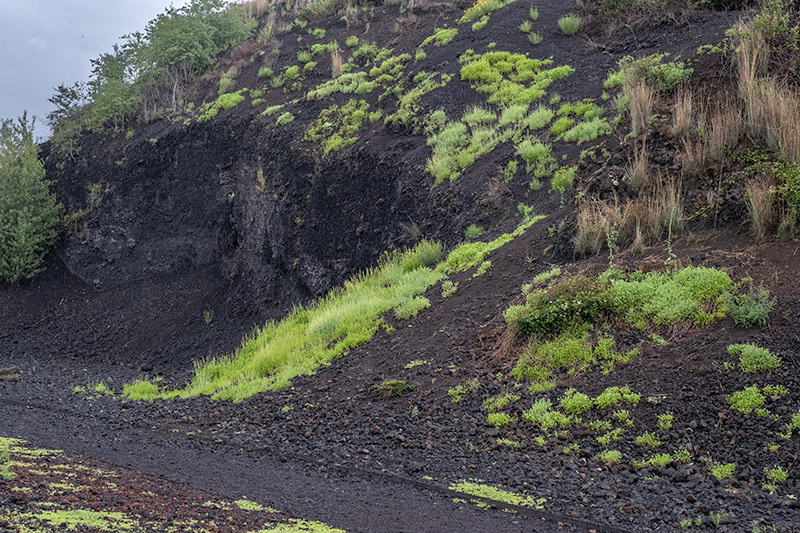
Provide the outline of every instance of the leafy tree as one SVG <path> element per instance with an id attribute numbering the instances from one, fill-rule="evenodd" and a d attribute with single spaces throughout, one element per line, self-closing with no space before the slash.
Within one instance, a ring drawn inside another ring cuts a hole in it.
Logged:
<path id="1" fill-rule="evenodd" d="M 0 277 L 6 282 L 14 284 L 20 280 L 30 278 L 42 270 L 41 266 L 44 256 L 55 241 L 58 231 L 61 209 L 45 178 L 44 166 L 38 157 L 38 148 L 33 139 L 34 120 L 28 121 L 27 112 L 15 121 L 10 119 L 0 120 Z"/>
<path id="2" fill-rule="evenodd" d="M 129 50 L 119 46 L 115 45 L 112 53 L 103 54 L 97 59 L 91 61 L 93 67 L 91 80 L 89 84 L 91 92 L 92 101 L 86 117 L 86 123 L 89 129 L 96 132 L 102 131 L 106 125 L 110 123 L 116 132 L 124 129 L 127 120 L 135 113 L 138 101 L 134 87 L 129 76 L 132 58 Z"/>
<path id="3" fill-rule="evenodd" d="M 60 153 L 68 155 L 73 158 L 80 151 L 77 143 L 82 127 L 80 112 L 88 100 L 88 89 L 85 83 L 77 82 L 71 86 L 60 85 L 54 89 L 56 93 L 47 100 L 56 107 L 47 116 L 47 123 L 52 128 L 53 134 L 51 140 Z"/>

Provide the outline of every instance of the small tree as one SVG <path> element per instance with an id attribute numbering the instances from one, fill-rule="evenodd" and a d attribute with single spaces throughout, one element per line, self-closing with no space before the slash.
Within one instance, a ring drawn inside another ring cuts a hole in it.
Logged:
<path id="1" fill-rule="evenodd" d="M 61 205 L 57 203 L 55 194 L 50 191 L 50 183 L 46 180 L 44 167 L 38 156 L 38 148 L 33 139 L 34 120 L 28 121 L 27 112 L 15 121 L 10 119 L 0 119 L 0 279 L 13 284 L 22 279 L 30 278 L 42 270 L 41 265 L 45 255 L 56 240 L 60 221 Z"/>

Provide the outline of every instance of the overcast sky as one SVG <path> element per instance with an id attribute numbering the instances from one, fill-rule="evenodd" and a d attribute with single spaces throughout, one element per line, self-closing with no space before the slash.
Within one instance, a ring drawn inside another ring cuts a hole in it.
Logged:
<path id="1" fill-rule="evenodd" d="M 0 0 L 0 118 L 11 118 L 21 115 L 24 109 L 37 117 L 37 135 L 45 137 L 50 135 L 45 123 L 45 116 L 53 107 L 47 100 L 54 93 L 53 88 L 62 83 L 70 85 L 76 81 L 86 81 L 91 69 L 90 60 L 105 52 L 109 52 L 121 36 L 144 28 L 147 23 L 172 4 L 177 7 L 188 3 L 181 0 Z"/>

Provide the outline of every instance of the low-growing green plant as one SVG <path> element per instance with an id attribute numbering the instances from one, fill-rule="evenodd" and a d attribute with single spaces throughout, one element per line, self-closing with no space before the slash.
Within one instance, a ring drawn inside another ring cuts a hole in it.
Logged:
<path id="1" fill-rule="evenodd" d="M 595 398 L 594 402 L 596 407 L 603 409 L 618 405 L 623 402 L 630 404 L 635 405 L 640 401 L 641 395 L 632 391 L 627 385 L 622 387 L 614 386 L 606 388 L 602 393 Z"/>
<path id="2" fill-rule="evenodd" d="M 487 419 L 488 423 L 493 425 L 498 428 L 504 427 L 506 425 L 517 420 L 513 417 L 505 413 L 501 412 L 492 412 L 487 415 Z"/>
<path id="3" fill-rule="evenodd" d="M 544 283 L 556 277 L 560 276 L 562 272 L 559 267 L 554 267 L 547 271 L 542 272 L 534 277 L 532 280 L 533 283 Z"/>
<path id="4" fill-rule="evenodd" d="M 472 26 L 472 31 L 478 31 L 483 28 L 487 25 L 489 21 L 489 15 L 485 15 L 481 17 L 479 21 L 473 23 Z"/>
<path id="5" fill-rule="evenodd" d="M 615 428 L 614 430 L 607 432 L 603 435 L 596 438 L 596 439 L 603 447 L 608 446 L 612 442 L 618 441 L 621 438 L 625 431 L 623 428 Z"/>
<path id="6" fill-rule="evenodd" d="M 731 315 L 737 325 L 747 328 L 765 326 L 768 316 L 776 301 L 776 298 L 770 299 L 770 291 L 764 288 L 762 283 L 757 291 L 754 289 L 752 281 L 750 281 L 749 292 L 733 296 L 727 293 L 725 294 L 725 302 L 729 309 Z"/>
<path id="7" fill-rule="evenodd" d="M 534 21 L 537 21 L 539 17 L 539 12 L 537 7 L 534 6 L 529 9 L 529 14 L 530 18 Z"/>
<path id="8" fill-rule="evenodd" d="M 458 282 L 454 282 L 448 279 L 443 281 L 441 291 L 442 298 L 446 298 L 452 295 L 457 291 L 458 287 Z"/>
<path id="9" fill-rule="evenodd" d="M 458 33 L 458 29 L 454 28 L 442 28 L 437 30 L 434 34 L 425 39 L 419 46 L 421 48 L 433 43 L 436 47 L 441 47 L 446 45 L 454 39 Z"/>
<path id="10" fill-rule="evenodd" d="M 559 402 L 562 410 L 569 414 L 581 414 L 590 410 L 593 406 L 593 401 L 589 396 L 583 393 L 577 392 L 573 387 L 564 392 Z"/>
<path id="11" fill-rule="evenodd" d="M 511 403 L 519 400 L 521 396 L 507 392 L 498 396 L 488 398 L 482 403 L 485 410 L 492 412 L 496 412 L 507 407 Z"/>
<path id="12" fill-rule="evenodd" d="M 543 40 L 543 39 L 542 35 L 537 32 L 532 32 L 528 34 L 528 38 L 531 43 L 531 44 L 536 45 L 540 44 Z"/>
<path id="13" fill-rule="evenodd" d="M 318 119 L 314 121 L 303 139 L 321 143 L 325 154 L 342 149 L 355 143 L 358 139 L 357 133 L 369 115 L 369 104 L 363 100 L 352 99 L 342 106 L 334 105 L 320 112 Z"/>
<path id="14" fill-rule="evenodd" d="M 406 369 L 410 369 L 414 368 L 418 366 L 428 365 L 430 364 L 428 361 L 424 360 L 413 360 L 408 363 L 403 367 Z"/>
<path id="15" fill-rule="evenodd" d="M 568 167 L 563 167 L 556 171 L 551 181 L 553 191 L 562 196 L 562 206 L 564 201 L 564 194 L 568 188 L 572 187 L 576 172 L 576 166 L 572 166 Z"/>
<path id="16" fill-rule="evenodd" d="M 491 270 L 492 262 L 490 261 L 483 261 L 478 267 L 476 270 L 475 274 L 473 274 L 473 277 L 477 277 L 482 275 L 489 271 L 490 268 Z"/>
<path id="17" fill-rule="evenodd" d="M 516 441 L 505 438 L 497 438 L 496 441 L 498 445 L 510 447 L 517 449 L 521 445 L 519 441 Z"/>
<path id="18" fill-rule="evenodd" d="M 547 431 L 559 427 L 566 427 L 572 424 L 575 420 L 572 416 L 568 416 L 558 411 L 551 410 L 552 403 L 549 399 L 543 398 L 536 401 L 529 409 L 524 412 L 522 416 L 524 420 L 532 424 L 537 425 L 543 430 Z"/>
<path id="19" fill-rule="evenodd" d="M 378 385 L 376 389 L 379 395 L 385 399 L 400 396 L 405 393 L 415 391 L 416 387 L 407 383 L 405 380 L 387 380 Z"/>
<path id="20" fill-rule="evenodd" d="M 530 33 L 532 29 L 532 25 L 530 20 L 526 20 L 521 23 L 519 27 L 522 32 L 525 33 Z"/>
<path id="21" fill-rule="evenodd" d="M 770 372 L 778 368 L 781 363 L 781 358 L 773 354 L 768 350 L 752 344 L 736 344 L 728 346 L 727 350 L 730 355 L 739 357 L 739 367 L 741 371 L 746 373 L 765 372 Z"/>
<path id="22" fill-rule="evenodd" d="M 414 296 L 416 297 L 410 298 L 398 305 L 395 309 L 395 314 L 396 318 L 402 320 L 414 317 L 421 311 L 430 307 L 430 301 L 426 298 L 422 296 Z"/>
<path id="23" fill-rule="evenodd" d="M 712 462 L 710 470 L 711 474 L 719 481 L 732 477 L 736 466 L 735 463 L 724 463 Z"/>
<path id="24" fill-rule="evenodd" d="M 276 124 L 281 126 L 284 125 L 288 124 L 293 121 L 294 121 L 295 117 L 294 116 L 291 112 L 285 112 L 279 116 L 276 120 Z"/>
<path id="25" fill-rule="evenodd" d="M 359 38 L 356 36 L 348 36 L 345 41 L 346 46 L 349 48 L 353 48 L 357 46 L 359 42 Z"/>
<path id="26" fill-rule="evenodd" d="M 571 13 L 558 18 L 558 23 L 559 27 L 565 35 L 573 35 L 578 32 L 582 25 L 582 21 L 581 17 L 575 14 Z"/>
<path id="27" fill-rule="evenodd" d="M 671 430 L 674 420 L 674 416 L 672 412 L 667 412 L 659 415 L 658 418 L 658 426 L 659 430 L 663 432 Z"/>
<path id="28" fill-rule="evenodd" d="M 465 231 L 465 239 L 473 239 L 481 234 L 485 231 L 483 227 L 473 223 L 469 225 Z"/>
<path id="29" fill-rule="evenodd" d="M 648 432 L 643 433 L 645 434 L 640 435 L 635 438 L 635 443 L 640 446 L 656 447 L 661 445 L 662 443 L 654 433 Z"/>
<path id="30" fill-rule="evenodd" d="M 10 470 L 9 461 L 9 444 L 7 441 L 0 449 L 0 481 L 5 481 L 7 482 L 12 480 L 17 476 Z"/>
<path id="31" fill-rule="evenodd" d="M 752 385 L 742 390 L 734 392 L 729 398 L 729 403 L 730 407 L 744 414 L 751 414 L 753 410 L 761 407 L 765 404 L 766 400 L 765 396 L 762 394 L 757 385 Z"/>
<path id="32" fill-rule="evenodd" d="M 780 384 L 774 385 L 768 384 L 763 387 L 762 390 L 764 394 L 772 396 L 776 396 L 781 397 L 787 395 L 789 391 L 786 387 Z"/>
<path id="33" fill-rule="evenodd" d="M 604 450 L 598 454 L 597 457 L 606 464 L 619 463 L 622 459 L 622 453 L 618 450 Z"/>
<path id="34" fill-rule="evenodd" d="M 264 111 L 262 111 L 261 115 L 268 116 L 273 114 L 283 108 L 283 103 L 278 105 L 271 106 L 267 107 Z"/>

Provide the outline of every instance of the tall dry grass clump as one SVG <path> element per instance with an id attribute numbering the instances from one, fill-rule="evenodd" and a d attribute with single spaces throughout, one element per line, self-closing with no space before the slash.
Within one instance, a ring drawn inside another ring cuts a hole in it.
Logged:
<path id="1" fill-rule="evenodd" d="M 342 57 L 340 51 L 337 49 L 331 52 L 331 71 L 333 77 L 339 77 L 342 73 Z"/>
<path id="2" fill-rule="evenodd" d="M 632 135 L 637 136 L 646 130 L 650 121 L 654 104 L 655 96 L 653 89 L 648 86 L 644 80 L 637 80 L 629 83 L 625 83 L 623 90 L 624 94 L 628 101 L 631 124 Z"/>
<path id="3" fill-rule="evenodd" d="M 647 149 L 646 136 L 643 140 L 639 149 L 634 148 L 633 159 L 629 161 L 629 165 L 626 169 L 625 176 L 631 185 L 637 190 L 648 185 L 649 179 L 648 169 L 649 155 Z"/>
<path id="4" fill-rule="evenodd" d="M 616 198 L 612 201 L 606 201 L 595 198 L 585 200 L 579 205 L 577 215 L 577 230 L 573 240 L 575 251 L 582 256 L 596 254 L 607 247 L 612 237 L 616 246 L 631 246 L 635 252 L 641 252 L 645 246 L 649 246 L 670 235 L 680 232 L 684 225 L 684 209 L 682 199 L 680 182 L 672 178 L 661 178 L 649 191 L 635 200 L 620 201 Z"/>
<path id="5" fill-rule="evenodd" d="M 775 218 L 775 205 L 773 201 L 771 184 L 768 178 L 764 177 L 758 177 L 750 180 L 746 183 L 745 192 L 746 203 L 751 224 L 751 232 L 756 239 L 761 240 L 766 238 L 773 226 Z"/>
<path id="6" fill-rule="evenodd" d="M 686 177 L 699 177 L 706 168 L 706 161 L 708 150 L 708 144 L 706 140 L 702 138 L 693 141 L 688 138 L 682 138 L 682 150 L 678 155 L 678 160 L 681 165 L 682 174 Z"/>
<path id="7" fill-rule="evenodd" d="M 708 152 L 710 157 L 715 161 L 720 161 L 724 156 L 724 148 L 732 149 L 736 147 L 743 133 L 742 111 L 739 102 L 729 100 L 718 103 L 710 114 L 708 121 Z"/>
<path id="8" fill-rule="evenodd" d="M 678 138 L 687 138 L 692 129 L 694 109 L 693 102 L 693 93 L 689 90 L 680 89 L 675 98 L 675 102 L 672 112 L 672 118 L 673 122 L 671 131 L 672 135 Z"/>

